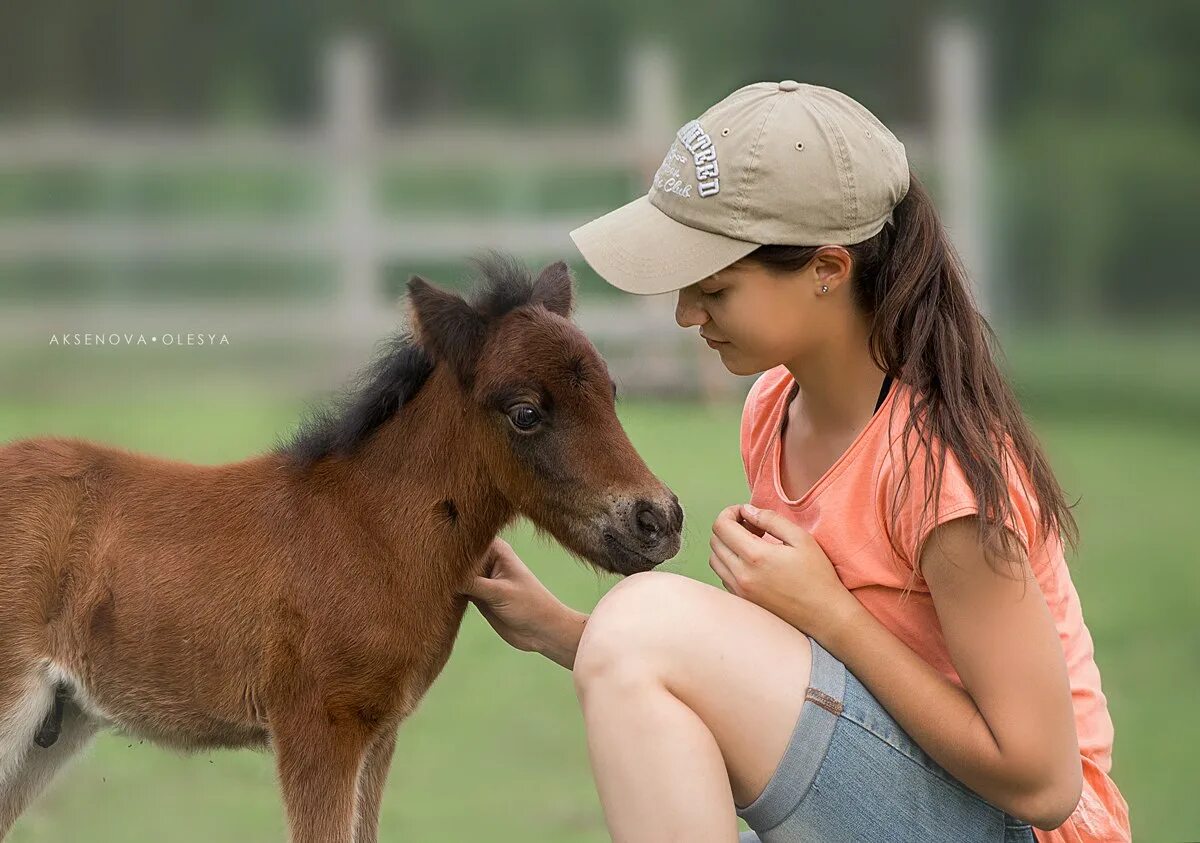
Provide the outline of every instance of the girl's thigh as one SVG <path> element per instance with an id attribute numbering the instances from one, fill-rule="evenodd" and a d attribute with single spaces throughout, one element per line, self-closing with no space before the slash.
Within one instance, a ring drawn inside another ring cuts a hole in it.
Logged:
<path id="1" fill-rule="evenodd" d="M 808 638 L 789 624 L 755 604 L 700 581 L 663 571 L 636 574 L 617 583 L 596 606 L 585 628 L 575 663 L 575 681 L 585 697 L 590 682 L 643 682 L 650 676 L 697 714 L 715 738 L 725 762 L 735 803 L 743 804 L 757 797 L 778 765 L 794 733 L 808 683 L 811 654 Z"/>
<path id="2" fill-rule="evenodd" d="M 954 840 L 958 842 L 1027 843 L 1034 840 L 1030 826 L 1004 813 L 958 782 L 920 749 L 855 677 L 817 643 L 812 641 L 811 684 L 792 739 L 772 777 L 756 800 L 737 812 L 754 831 L 743 833 L 739 843 L 797 843 L 801 841 L 898 841 Z"/>

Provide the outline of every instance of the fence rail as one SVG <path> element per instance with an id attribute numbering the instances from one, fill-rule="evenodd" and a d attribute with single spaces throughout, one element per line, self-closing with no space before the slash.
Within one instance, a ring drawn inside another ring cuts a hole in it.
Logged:
<path id="1" fill-rule="evenodd" d="M 221 328 L 284 339 L 321 340 L 360 350 L 395 327 L 395 306 L 383 298 L 383 263 L 418 258 L 456 260 L 489 247 L 553 259 L 574 253 L 567 232 L 595 215 L 562 213 L 531 217 L 468 214 L 407 216 L 381 214 L 374 196 L 378 178 L 390 168 L 451 171 L 465 167 L 515 174 L 560 167 L 580 172 L 627 170 L 632 184 L 645 184 L 660 160 L 665 142 L 682 120 L 675 66 L 668 52 L 648 45 L 632 51 L 627 74 L 627 117 L 618 126 L 518 128 L 480 124 L 381 126 L 377 109 L 375 64 L 365 42 L 351 38 L 332 44 L 325 65 L 325 112 L 319 125 L 302 129 L 192 128 L 139 127 L 62 123 L 0 127 L 0 168 L 14 171 L 69 165 L 104 170 L 205 167 L 239 170 L 309 167 L 327 182 L 329 202 L 319 213 L 296 219 L 258 218 L 245 220 L 66 218 L 0 220 L 0 260 L 210 257 L 214 256 L 307 257 L 331 260 L 338 269 L 333 304 L 288 306 L 286 314 L 237 302 L 222 306 L 188 306 L 188 313 Z M 585 328 L 602 344 L 645 343 L 646 355 L 633 350 L 626 378 L 632 389 L 660 389 L 675 365 L 674 385 L 690 370 L 694 386 L 709 393 L 728 383 L 703 367 L 718 365 L 710 353 L 697 365 L 698 340 L 674 330 L 664 296 L 616 303 L 588 303 L 579 312 Z M 976 162 L 964 151 L 963 140 L 973 138 L 974 127 L 958 125 L 976 118 L 963 105 L 971 100 L 973 45 L 958 28 L 940 30 L 938 73 L 966 77 L 933 85 L 940 98 L 935 132 L 901 132 L 913 161 L 928 158 L 927 135 L 956 154 L 946 176 L 971 185 Z M 0 342 L 27 342 L 59 330 L 84 330 L 102 320 L 113 328 L 177 323 L 178 311 L 158 313 L 153 306 L 124 305 L 117 311 L 89 304 L 0 307 Z M 951 231 L 973 250 L 981 244 L 973 193 L 949 184 L 955 217 L 948 220 Z M 644 363 L 651 350 L 668 361 L 655 368 Z"/>
<path id="2" fill-rule="evenodd" d="M 328 163 L 336 152 L 336 141 L 327 134 L 309 129 L 290 131 L 155 127 L 119 128 L 73 123 L 4 128 L 0 135 L 0 167 L 9 168 L 74 165 L 143 167 L 217 165 L 225 167 L 268 168 L 287 165 Z M 463 123 L 454 125 L 415 126 L 378 132 L 367 140 L 369 156 L 379 165 L 462 165 L 464 161 L 497 161 L 508 167 L 584 166 L 639 169 L 647 164 L 638 136 L 626 128 L 541 127 L 534 131 L 501 125 Z"/>
<path id="3" fill-rule="evenodd" d="M 221 255 L 276 257 L 334 257 L 345 247 L 345 237 L 334 219 L 283 222 L 188 219 L 176 221 L 57 220 L 13 221 L 0 226 L 0 254 L 7 258 L 94 257 L 143 257 L 152 258 Z M 573 248 L 567 232 L 592 218 L 588 214 L 528 219 L 501 217 L 462 217 L 441 220 L 424 217 L 390 218 L 358 233 L 376 259 L 415 258 L 459 258 L 483 249 L 501 247 L 507 251 L 529 254 L 564 255 Z"/>

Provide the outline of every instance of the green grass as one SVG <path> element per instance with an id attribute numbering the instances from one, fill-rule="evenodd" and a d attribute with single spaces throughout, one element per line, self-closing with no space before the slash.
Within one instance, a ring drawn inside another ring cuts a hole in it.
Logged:
<path id="1" fill-rule="evenodd" d="M 1114 774 L 1132 806 L 1136 840 L 1195 840 L 1200 830 L 1200 804 L 1194 799 L 1195 701 L 1200 698 L 1200 630 L 1193 612 L 1200 576 L 1194 553 L 1200 539 L 1192 479 L 1200 476 L 1200 443 L 1192 430 L 1138 424 L 1080 411 L 1073 419 L 1057 413 L 1034 419 L 1070 496 L 1083 495 L 1077 511 L 1085 539 L 1072 567 L 1095 643 L 1117 730 Z M 568 672 L 539 657 L 510 650 L 472 610 L 447 668 L 401 733 L 382 816 L 383 841 L 541 841 L 577 843 L 607 840 L 588 768 L 584 735 Z M 118 735 L 106 735 L 17 823 L 12 843 L 140 841 L 282 841 L 286 835 L 269 757 L 243 751 L 181 757 Z M 245 398 L 182 393 L 150 402 L 89 402 L 0 405 L 0 440 L 46 432 L 79 435 L 200 462 L 230 461 L 266 447 L 291 426 L 297 408 Z M 715 583 L 706 563 L 707 528 L 720 507 L 745 498 L 737 443 L 737 409 L 629 402 L 619 408 L 632 439 L 655 471 L 678 492 L 689 514 L 684 551 L 665 568 Z M 579 609 L 591 608 L 614 580 L 596 575 L 521 528 L 511 536 L 518 551 L 554 592 Z"/>

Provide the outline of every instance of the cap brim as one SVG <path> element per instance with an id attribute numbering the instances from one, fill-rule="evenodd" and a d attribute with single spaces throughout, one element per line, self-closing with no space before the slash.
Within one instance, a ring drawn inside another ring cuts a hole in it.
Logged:
<path id="1" fill-rule="evenodd" d="M 570 236 L 589 265 L 606 281 L 621 290 L 640 295 L 653 295 L 673 291 L 697 282 L 754 251 L 760 244 L 731 238 L 685 225 L 668 216 L 651 203 L 647 194 L 570 232 Z"/>

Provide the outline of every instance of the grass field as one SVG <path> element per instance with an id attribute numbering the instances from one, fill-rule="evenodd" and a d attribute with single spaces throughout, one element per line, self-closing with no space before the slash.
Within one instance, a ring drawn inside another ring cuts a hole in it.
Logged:
<path id="1" fill-rule="evenodd" d="M 1196 799 L 1195 753 L 1200 744 L 1195 708 L 1200 696 L 1200 629 L 1195 613 L 1200 586 L 1200 520 L 1194 511 L 1196 478 L 1200 478 L 1200 442 L 1193 428 L 1056 412 L 1034 420 L 1070 497 L 1077 498 L 1084 543 L 1071 566 L 1094 638 L 1117 731 L 1114 775 L 1131 803 L 1137 841 L 1200 840 L 1200 800 Z M 583 732 L 568 672 L 539 657 L 509 650 L 471 610 L 448 666 L 401 734 L 382 817 L 382 841 L 538 841 L 579 843 L 607 840 L 589 773 Z M 269 757 L 246 752 L 181 757 L 118 735 L 106 735 L 17 824 L 12 843 L 282 841 L 286 834 Z M 290 405 L 212 395 L 206 403 L 189 394 L 138 402 L 0 405 L 0 441 L 44 432 L 79 435 L 200 462 L 229 461 L 263 449 L 288 429 L 298 412 Z M 745 489 L 737 447 L 737 407 L 708 410 L 693 406 L 626 403 L 620 407 L 627 430 L 654 470 L 677 491 L 688 513 L 684 550 L 664 568 L 715 583 L 707 564 L 707 529 L 720 507 L 743 499 Z M 555 592 L 575 607 L 588 610 L 612 584 L 520 528 L 510 536 L 519 552 Z"/>

